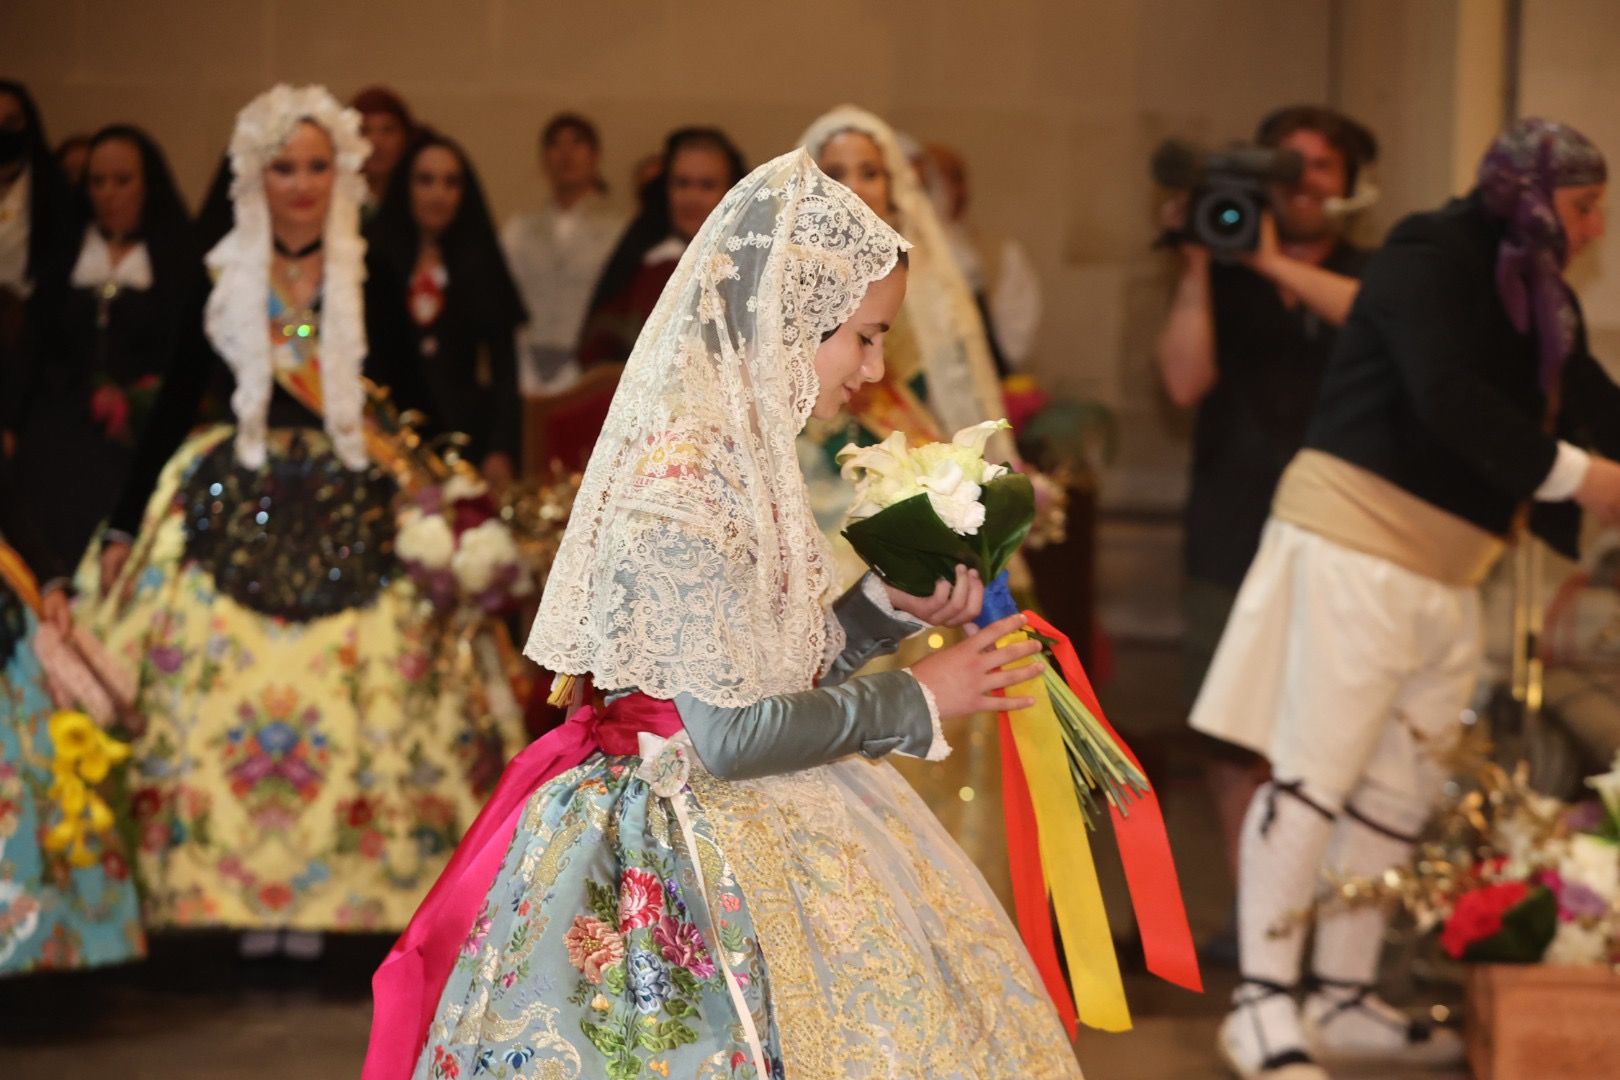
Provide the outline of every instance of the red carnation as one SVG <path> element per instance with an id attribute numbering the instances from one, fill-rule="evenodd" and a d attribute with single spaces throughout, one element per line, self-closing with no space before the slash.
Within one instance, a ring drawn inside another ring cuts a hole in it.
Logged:
<path id="1" fill-rule="evenodd" d="M 1510 882 L 1485 886 L 1462 895 L 1457 901 L 1441 935 L 1441 945 L 1452 958 L 1461 959 L 1471 945 L 1491 937 L 1502 930 L 1504 915 L 1526 899 L 1531 887 L 1526 882 Z"/>

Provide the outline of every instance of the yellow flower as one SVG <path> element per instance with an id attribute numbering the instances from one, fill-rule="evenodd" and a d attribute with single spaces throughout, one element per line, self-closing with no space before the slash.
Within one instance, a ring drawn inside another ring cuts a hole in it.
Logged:
<path id="1" fill-rule="evenodd" d="M 105 834 L 112 828 L 115 818 L 110 808 L 105 801 L 94 795 L 90 795 L 87 818 L 89 831 L 99 835 Z"/>
<path id="2" fill-rule="evenodd" d="M 52 715 L 48 723 L 48 731 L 58 762 L 75 762 L 94 745 L 96 736 L 101 734 L 100 730 L 89 716 L 81 712 L 61 711 Z"/>
<path id="3" fill-rule="evenodd" d="M 130 758 L 131 751 L 129 746 L 108 736 L 103 732 L 97 731 L 95 744 L 86 751 L 79 764 L 79 774 L 86 781 L 93 784 L 99 783 L 106 778 L 112 766 Z"/>
<path id="4" fill-rule="evenodd" d="M 89 793 L 84 783 L 76 776 L 58 772 L 55 776 L 55 780 L 48 791 L 48 796 L 63 812 L 66 817 L 75 818 L 82 814 L 89 798 Z"/>
<path id="5" fill-rule="evenodd" d="M 71 866 L 78 868 L 86 868 L 96 864 L 97 858 L 86 845 L 82 832 L 76 839 L 68 856 L 68 861 Z"/>
<path id="6" fill-rule="evenodd" d="M 47 851 L 56 852 L 64 850 L 81 837 L 83 829 L 81 823 L 75 818 L 69 818 L 52 827 L 46 834 L 42 844 Z"/>

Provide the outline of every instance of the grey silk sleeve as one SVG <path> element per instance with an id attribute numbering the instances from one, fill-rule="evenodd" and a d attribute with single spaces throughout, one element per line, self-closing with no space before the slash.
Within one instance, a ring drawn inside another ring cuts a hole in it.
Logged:
<path id="1" fill-rule="evenodd" d="M 748 779 L 812 768 L 858 752 L 872 759 L 893 751 L 918 757 L 930 754 L 935 738 L 934 716 L 921 685 L 908 671 L 892 671 L 850 679 L 839 684 L 796 693 L 772 696 L 745 707 L 724 708 L 710 705 L 685 693 L 673 700 L 700 760 L 713 775 L 725 779 Z"/>
<path id="2" fill-rule="evenodd" d="M 847 641 L 843 652 L 835 658 L 821 680 L 823 686 L 842 682 L 874 658 L 893 652 L 904 639 L 925 628 L 924 622 L 893 609 L 876 575 L 868 573 L 832 605 L 832 614 L 844 628 Z"/>

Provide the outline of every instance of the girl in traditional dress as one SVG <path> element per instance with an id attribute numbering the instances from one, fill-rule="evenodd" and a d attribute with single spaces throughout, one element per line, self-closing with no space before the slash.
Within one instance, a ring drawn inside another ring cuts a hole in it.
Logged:
<path id="1" fill-rule="evenodd" d="M 518 384 L 515 331 L 527 316 L 498 241 L 480 182 L 463 148 L 437 132 L 423 131 L 402 157 L 381 205 L 366 230 L 369 245 L 367 303 L 374 359 L 367 371 L 390 388 L 395 405 L 425 413 L 424 436 L 460 433 L 471 439 L 465 453 L 492 483 L 500 487 L 512 481 L 521 452 L 521 401 Z"/>
<path id="2" fill-rule="evenodd" d="M 937 760 L 948 753 L 940 722 L 992 706 L 1029 703 L 990 695 L 1029 674 L 1005 669 L 1031 649 L 994 643 L 1021 620 L 1005 619 L 908 669 L 850 679 L 853 670 L 928 623 L 963 624 L 978 615 L 984 588 L 966 571 L 927 598 L 907 597 L 868 577 L 827 609 L 834 575 L 797 466 L 794 440 L 812 413 L 827 419 L 883 370 L 883 339 L 905 292 L 905 240 L 799 150 L 762 165 L 728 194 L 688 248 L 634 350 L 581 488 L 526 651 L 545 668 L 594 683 L 591 698 L 519 757 L 374 982 L 378 998 L 365 1080 L 495 1075 L 578 1077 L 1023 1078 L 1080 1076 L 1066 1037 L 1016 934 L 980 875 L 882 756 L 894 752 Z"/>
<path id="3" fill-rule="evenodd" d="M 59 706 L 77 704 L 73 694 L 85 681 L 66 681 L 59 662 L 47 676 L 41 660 L 62 659 L 73 631 L 63 566 L 42 543 L 11 490 L 0 484 L 0 978 L 31 972 L 92 968 L 140 958 L 146 950 L 128 852 L 116 828 L 105 788 L 114 760 L 126 753 L 85 714 L 59 712 Z M 42 591 L 36 575 L 58 580 Z"/>
<path id="4" fill-rule="evenodd" d="M 631 222 L 608 259 L 590 299 L 580 333 L 578 360 L 581 366 L 625 362 L 684 250 L 727 190 L 741 179 L 746 169 L 742 155 L 724 132 L 710 126 L 675 129 L 667 137 L 660 171 L 641 190 L 641 213 Z"/>
<path id="5" fill-rule="evenodd" d="M 234 227 L 207 256 L 215 281 L 205 309 L 206 337 L 220 356 L 177 367 L 166 380 L 114 523 L 135 536 L 110 536 L 100 555 L 105 595 L 95 618 L 105 640 L 139 668 L 139 712 L 149 725 L 136 746 L 133 800 L 147 922 L 160 927 L 224 926 L 255 930 L 245 948 L 310 956 L 324 930 L 381 930 L 402 926 L 477 809 L 483 794 L 469 778 L 478 760 L 515 748 L 519 724 L 508 690 L 467 673 L 455 630 L 432 614 L 393 556 L 396 478 L 408 479 L 390 442 L 367 424 L 361 370 L 367 351 L 362 298 L 364 247 L 357 226 L 366 146 L 357 117 L 322 88 L 277 86 L 241 110 L 232 140 Z M 218 375 L 236 419 L 189 436 L 205 390 Z"/>
<path id="6" fill-rule="evenodd" d="M 48 545 L 65 559 L 77 561 L 118 498 L 163 378 L 182 351 L 194 355 L 202 347 L 201 316 L 208 285 L 199 253 L 193 249 L 191 222 L 160 149 L 142 130 L 122 124 L 101 129 L 89 142 L 86 190 L 92 215 L 70 247 L 52 260 L 30 299 L 20 382 L 4 404 L 17 432 L 14 484 Z"/>

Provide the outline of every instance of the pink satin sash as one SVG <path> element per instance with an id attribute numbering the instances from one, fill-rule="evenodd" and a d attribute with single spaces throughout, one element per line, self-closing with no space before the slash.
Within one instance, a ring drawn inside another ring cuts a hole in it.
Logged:
<path id="1" fill-rule="evenodd" d="M 563 725 L 530 744 L 506 768 L 496 788 L 399 939 L 373 977 L 374 1013 L 362 1080 L 409 1080 L 426 1040 L 439 999 L 460 950 L 476 920 L 508 850 L 528 798 L 544 783 L 579 765 L 598 750 L 609 755 L 637 754 L 639 733 L 646 731 L 668 739 L 683 729 L 673 702 L 632 693 L 600 709 L 588 705 L 575 711 Z"/>

